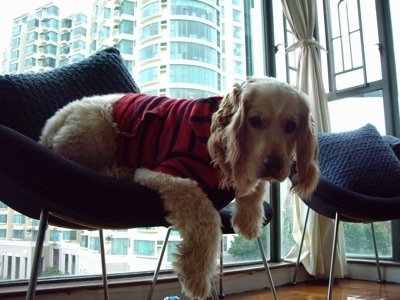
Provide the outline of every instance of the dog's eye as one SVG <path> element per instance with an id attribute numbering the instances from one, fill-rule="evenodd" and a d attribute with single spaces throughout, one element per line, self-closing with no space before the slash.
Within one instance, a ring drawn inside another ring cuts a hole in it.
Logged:
<path id="1" fill-rule="evenodd" d="M 296 129 L 297 126 L 295 122 L 291 121 L 288 121 L 285 126 L 285 132 L 289 134 L 293 133 Z"/>
<path id="2" fill-rule="evenodd" d="M 251 117 L 249 120 L 250 125 L 254 128 L 261 128 L 262 126 L 262 122 L 261 118 L 257 117 Z"/>

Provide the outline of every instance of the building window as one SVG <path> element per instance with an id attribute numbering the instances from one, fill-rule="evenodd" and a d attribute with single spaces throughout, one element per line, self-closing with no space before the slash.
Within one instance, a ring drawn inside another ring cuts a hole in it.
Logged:
<path id="1" fill-rule="evenodd" d="M 119 33 L 128 34 L 133 34 L 134 30 L 134 22 L 132 21 L 127 20 L 123 20 L 119 25 Z"/>
<path id="2" fill-rule="evenodd" d="M 170 42 L 170 55 L 171 59 L 184 59 L 198 61 L 208 63 L 214 66 L 218 65 L 218 52 L 216 49 L 209 46 L 196 43 L 186 42 Z"/>
<path id="3" fill-rule="evenodd" d="M 86 43 L 84 41 L 80 40 L 77 40 L 73 42 L 72 45 L 72 49 L 79 49 L 83 50 L 86 49 Z"/>
<path id="4" fill-rule="evenodd" d="M 20 45 L 21 39 L 20 37 L 16 37 L 18 38 L 13 38 L 11 41 L 10 46 L 12 47 L 16 47 Z"/>
<path id="5" fill-rule="evenodd" d="M 9 69 L 11 73 L 17 72 L 18 70 L 18 63 L 12 63 L 11 62 L 10 67 Z"/>
<path id="6" fill-rule="evenodd" d="M 172 37 L 186 37 L 199 39 L 213 43 L 218 45 L 219 43 L 218 38 L 217 29 L 207 24 L 200 22 L 188 20 L 171 20 L 171 29 L 170 33 Z"/>
<path id="7" fill-rule="evenodd" d="M 56 55 L 57 53 L 57 47 L 55 45 L 49 44 L 47 45 L 45 45 L 43 51 L 44 49 L 44 53 L 47 54 L 51 54 Z"/>
<path id="8" fill-rule="evenodd" d="M 25 54 L 28 55 L 32 54 L 37 52 L 37 45 L 33 45 L 35 44 L 31 45 L 28 45 L 25 49 Z"/>
<path id="9" fill-rule="evenodd" d="M 191 83 L 203 85 L 210 87 L 208 88 L 212 88 L 219 89 L 220 75 L 216 71 L 208 68 L 197 66 L 186 65 L 180 64 L 171 64 L 170 69 L 170 82 L 172 83 L 176 82 L 185 83 Z"/>
<path id="10" fill-rule="evenodd" d="M 158 14 L 160 11 L 160 6 L 159 1 L 155 1 L 143 7 L 140 12 L 140 18 L 142 19 Z"/>
<path id="11" fill-rule="evenodd" d="M 13 224 L 25 224 L 25 220 L 27 218 L 23 215 L 19 214 L 14 214 L 13 217 Z"/>
<path id="12" fill-rule="evenodd" d="M 159 74 L 159 70 L 158 65 L 157 67 L 153 67 L 142 70 L 144 71 L 139 72 L 139 81 L 143 83 L 145 83 L 150 81 L 154 81 L 158 79 Z"/>
<path id="13" fill-rule="evenodd" d="M 68 241 L 73 241 L 77 239 L 77 232 L 74 230 L 69 230 L 67 231 L 63 231 L 63 240 Z"/>
<path id="14" fill-rule="evenodd" d="M 26 41 L 28 42 L 31 41 L 35 41 L 37 40 L 39 36 L 38 32 L 34 32 L 36 31 L 27 33 L 26 37 Z"/>
<path id="15" fill-rule="evenodd" d="M 81 36 L 86 36 L 86 29 L 82 27 L 76 27 L 78 28 L 74 28 L 73 31 L 73 35 L 74 37 Z"/>
<path id="16" fill-rule="evenodd" d="M 139 51 L 139 61 L 141 62 L 145 60 L 153 58 L 158 56 L 158 51 L 159 47 L 158 44 L 154 44 L 144 48 Z"/>
<path id="17" fill-rule="evenodd" d="M 128 238 L 111 238 L 111 255 L 126 255 L 128 254 L 129 240 Z"/>
<path id="18" fill-rule="evenodd" d="M 10 52 L 10 58 L 11 60 L 16 59 L 20 58 L 19 57 L 19 52 L 21 51 L 17 50 L 14 50 Z"/>
<path id="19" fill-rule="evenodd" d="M 143 240 L 134 240 L 134 247 L 133 252 L 135 255 L 142 256 L 147 256 L 154 257 L 156 253 L 155 250 L 156 245 L 155 241 Z"/>
<path id="20" fill-rule="evenodd" d="M 84 248 L 87 248 L 88 246 L 88 236 L 86 235 L 81 235 L 80 246 Z"/>
<path id="21" fill-rule="evenodd" d="M 4 224 L 7 223 L 7 215 L 5 214 L 0 214 L 0 224 Z"/>
<path id="22" fill-rule="evenodd" d="M 152 23 L 145 26 L 139 31 L 139 36 L 140 40 L 144 40 L 145 39 L 153 36 L 158 35 L 159 31 L 159 23 L 157 22 L 153 23 Z"/>
<path id="23" fill-rule="evenodd" d="M 89 249 L 91 249 L 91 250 L 99 252 L 100 250 L 100 242 L 99 237 L 92 237 L 92 235 L 89 239 Z"/>
<path id="24" fill-rule="evenodd" d="M 56 66 L 56 60 L 55 58 L 47 57 L 43 59 L 42 64 L 43 67 L 48 67 L 55 68 Z"/>
<path id="25" fill-rule="evenodd" d="M 39 26 L 39 20 L 37 19 L 32 19 L 28 21 L 27 26 L 28 29 L 34 28 L 38 28 Z"/>
<path id="26" fill-rule="evenodd" d="M 167 261 L 169 262 L 173 262 L 174 258 L 174 254 L 177 253 L 177 247 L 179 243 L 179 241 L 169 241 L 167 247 Z"/>
<path id="27" fill-rule="evenodd" d="M 57 242 L 61 241 L 62 233 L 62 231 L 57 229 L 51 229 L 50 232 L 50 236 L 49 240 L 53 242 Z"/>
<path id="28" fill-rule="evenodd" d="M 16 25 L 18 26 L 14 26 L 12 30 L 12 34 L 13 36 L 18 35 L 20 34 L 22 29 L 21 25 Z"/>
<path id="29" fill-rule="evenodd" d="M 135 3 L 131 1 L 123 1 L 120 7 L 121 14 L 134 15 L 135 5 Z"/>
<path id="30" fill-rule="evenodd" d="M 13 232 L 13 239 L 23 240 L 24 239 L 24 235 L 25 231 L 21 229 L 22 230 L 16 229 L 14 229 Z"/>
<path id="31" fill-rule="evenodd" d="M 119 44 L 118 47 L 119 45 L 118 49 L 119 49 L 121 53 L 126 54 L 133 54 L 134 43 L 133 40 L 130 40 L 122 39 Z"/>
<path id="32" fill-rule="evenodd" d="M 171 15 L 185 15 L 205 19 L 214 23 L 218 25 L 218 12 L 216 8 L 208 4 L 201 1 L 191 1 L 182 0 L 178 1 L 171 1 Z"/>

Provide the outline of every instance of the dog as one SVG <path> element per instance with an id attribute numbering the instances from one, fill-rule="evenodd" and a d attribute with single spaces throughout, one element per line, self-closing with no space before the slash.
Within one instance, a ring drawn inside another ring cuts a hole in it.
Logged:
<path id="1" fill-rule="evenodd" d="M 280 182 L 288 177 L 292 164 L 297 167 L 298 179 L 291 189 L 304 198 L 310 197 L 317 184 L 319 176 L 317 159 L 318 149 L 308 98 L 292 86 L 269 77 L 248 79 L 241 84 L 235 84 L 227 95 L 194 100 L 151 96 L 143 94 L 117 94 L 94 96 L 74 101 L 59 110 L 45 123 L 39 143 L 78 163 L 102 173 L 119 178 L 133 180 L 157 192 L 162 196 L 165 209 L 168 213 L 167 221 L 179 231 L 182 238 L 174 260 L 174 267 L 182 286 L 182 292 L 191 298 L 204 299 L 210 294 L 212 280 L 217 272 L 217 263 L 221 234 L 221 220 L 207 194 L 214 189 L 231 189 L 235 199 L 235 210 L 232 217 L 233 229 L 247 239 L 254 239 L 260 234 L 264 220 L 263 201 L 268 182 L 276 181 Z"/>

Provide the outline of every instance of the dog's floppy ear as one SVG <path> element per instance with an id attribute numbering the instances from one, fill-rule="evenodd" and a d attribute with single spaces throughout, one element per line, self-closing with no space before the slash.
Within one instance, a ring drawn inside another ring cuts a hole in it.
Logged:
<path id="1" fill-rule="evenodd" d="M 221 170 L 222 175 L 221 182 L 221 187 L 228 187 L 235 182 L 235 178 L 236 164 L 238 163 L 240 156 L 240 147 L 243 136 L 244 112 L 244 104 L 241 98 L 242 86 L 244 85 L 234 84 L 232 90 L 223 98 L 217 111 L 212 117 L 211 134 L 208 143 L 208 150 L 213 161 Z"/>
<path id="2" fill-rule="evenodd" d="M 314 122 L 310 114 L 303 118 L 299 134 L 296 143 L 296 164 L 298 179 L 291 189 L 303 198 L 308 198 L 316 188 L 319 179 L 318 156 L 319 151 L 317 139 L 314 130 Z"/>

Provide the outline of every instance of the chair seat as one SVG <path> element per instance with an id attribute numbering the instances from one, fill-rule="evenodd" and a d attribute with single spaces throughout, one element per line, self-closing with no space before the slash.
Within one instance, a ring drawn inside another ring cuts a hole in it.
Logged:
<path id="1" fill-rule="evenodd" d="M 6 126 L 0 125 L 0 139 L 2 143 L 0 150 L 0 199 L 10 207 L 32 218 L 39 219 L 41 208 L 45 207 L 51 214 L 49 220 L 51 224 L 73 228 L 79 225 L 92 228 L 115 229 L 156 226 L 170 226 L 165 220 L 165 213 L 161 199 L 158 194 L 132 181 L 123 181 L 103 175 L 75 163 L 52 151 L 47 149 L 31 139 Z M 215 191 L 210 197 L 218 211 L 233 200 L 233 195 L 231 191 Z"/>
<path id="2" fill-rule="evenodd" d="M 317 187 L 310 199 L 303 200 L 304 203 L 315 211 L 329 218 L 335 219 L 336 212 L 340 212 L 341 221 L 354 222 L 373 222 L 391 220 L 400 218 L 400 195 L 389 197 L 382 197 L 370 196 L 357 193 L 334 184 L 321 178 L 320 179 Z M 296 175 L 292 175 L 291 180 L 294 183 L 297 179 Z"/>

